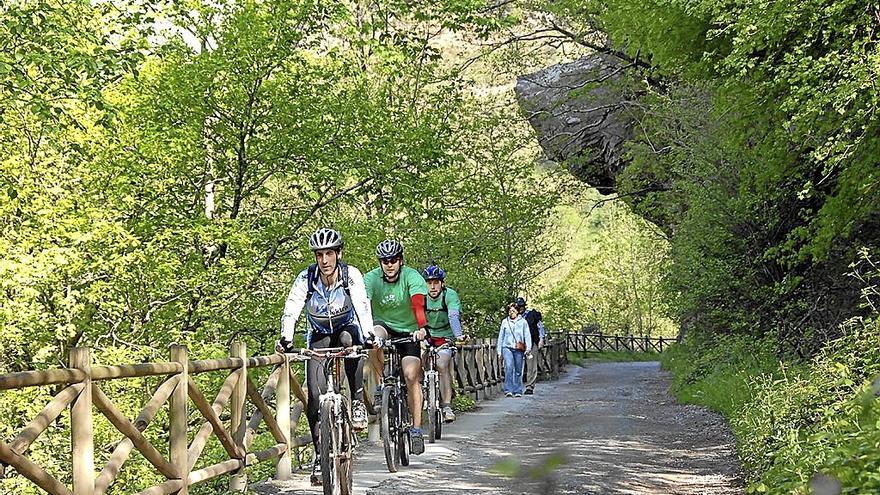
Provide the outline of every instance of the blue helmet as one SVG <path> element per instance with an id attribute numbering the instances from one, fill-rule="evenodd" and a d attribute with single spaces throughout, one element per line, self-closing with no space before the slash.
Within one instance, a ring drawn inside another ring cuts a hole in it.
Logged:
<path id="1" fill-rule="evenodd" d="M 524 298 L 522 297 L 517 297 L 514 302 L 514 303 L 517 307 L 524 308 L 526 307 L 526 302 Z"/>
<path id="2" fill-rule="evenodd" d="M 422 273 L 423 278 L 427 281 L 427 280 L 438 279 L 442 281 L 445 279 L 445 271 L 436 265 L 430 265 L 423 270 Z"/>

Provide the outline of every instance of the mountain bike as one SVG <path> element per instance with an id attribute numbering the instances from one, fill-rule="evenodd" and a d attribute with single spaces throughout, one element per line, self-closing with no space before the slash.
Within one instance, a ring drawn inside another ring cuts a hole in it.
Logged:
<path id="1" fill-rule="evenodd" d="M 412 342 L 411 337 L 402 337 L 385 341 L 385 346 L 388 351 L 390 373 L 386 374 L 382 388 L 380 433 L 383 443 L 386 462 L 389 472 L 397 472 L 400 466 L 409 466 L 410 446 L 409 429 L 412 423 L 411 413 L 407 404 L 407 390 L 401 367 L 401 358 L 394 344 Z"/>
<path id="2" fill-rule="evenodd" d="M 443 421 L 443 414 L 440 404 L 441 397 L 440 392 L 439 373 L 436 368 L 437 357 L 439 352 L 446 349 L 452 348 L 448 340 L 440 346 L 435 346 L 429 343 L 425 353 L 424 392 L 426 417 L 427 421 L 426 432 L 429 443 L 435 443 L 436 440 L 441 438 Z"/>
<path id="3" fill-rule="evenodd" d="M 343 370 L 343 359 L 358 359 L 367 355 L 367 351 L 361 346 L 312 349 L 301 349 L 299 353 L 307 359 L 321 359 L 326 380 L 326 392 L 319 395 L 319 453 L 324 495 L 348 495 L 352 493 L 352 467 L 354 459 L 353 451 L 358 439 L 353 431 L 351 419 L 351 404 L 349 398 L 340 392 Z"/>

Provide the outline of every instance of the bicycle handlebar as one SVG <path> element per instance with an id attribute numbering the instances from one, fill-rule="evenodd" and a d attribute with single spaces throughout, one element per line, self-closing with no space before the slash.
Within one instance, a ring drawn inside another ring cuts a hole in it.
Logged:
<path id="1" fill-rule="evenodd" d="M 367 354 L 367 349 L 360 345 L 346 347 L 339 347 L 312 349 L 308 348 L 295 349 L 294 351 L 286 354 L 295 356 L 303 359 L 307 359 L 312 357 L 321 358 L 358 358 Z"/>

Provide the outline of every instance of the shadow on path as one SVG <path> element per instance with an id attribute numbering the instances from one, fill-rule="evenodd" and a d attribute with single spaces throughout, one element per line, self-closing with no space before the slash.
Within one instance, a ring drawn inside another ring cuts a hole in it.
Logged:
<path id="1" fill-rule="evenodd" d="M 590 364 L 585 368 L 572 367 L 558 382 L 540 382 L 535 395 L 521 398 L 501 398 L 481 403 L 478 411 L 461 415 L 456 423 L 444 427 L 444 439 L 428 445 L 424 456 L 414 456 L 410 466 L 393 475 L 386 470 L 381 445 L 360 445 L 355 470 L 355 494 L 389 495 L 414 493 L 449 494 L 467 493 L 494 494 L 592 494 L 721 495 L 743 494 L 739 465 L 734 452 L 732 435 L 721 417 L 696 406 L 681 406 L 668 393 L 669 379 L 656 362 Z M 320 488 L 308 486 L 306 475 L 297 474 L 295 481 L 262 483 L 253 487 L 258 494 L 291 494 L 321 493 Z M 506 475 L 494 474 L 501 469 Z"/>

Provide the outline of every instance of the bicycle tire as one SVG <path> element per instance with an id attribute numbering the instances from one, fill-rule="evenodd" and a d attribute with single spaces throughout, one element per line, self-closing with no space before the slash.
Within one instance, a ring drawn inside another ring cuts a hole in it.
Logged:
<path id="1" fill-rule="evenodd" d="M 334 472 L 336 452 L 334 448 L 334 438 L 333 404 L 329 401 L 325 401 L 320 405 L 319 428 L 319 437 L 320 455 L 323 495 L 334 495 L 334 487 L 337 482 L 337 477 Z"/>
<path id="2" fill-rule="evenodd" d="M 436 413 L 436 418 L 435 420 L 437 425 L 436 430 L 435 439 L 441 439 L 444 419 L 442 411 L 440 408 L 437 408 Z"/>
<path id="3" fill-rule="evenodd" d="M 389 471 L 393 473 L 398 471 L 397 459 L 398 459 L 399 440 L 398 433 L 399 428 L 397 426 L 399 422 L 396 397 L 391 386 L 383 387 L 381 403 L 381 417 L 380 432 L 383 442 L 386 464 Z"/>
<path id="4" fill-rule="evenodd" d="M 408 466 L 410 463 L 410 451 L 411 449 L 410 444 L 411 440 L 410 438 L 409 431 L 402 429 L 399 436 L 400 440 L 399 441 L 400 448 L 399 449 L 399 461 L 401 466 Z"/>
<path id="5" fill-rule="evenodd" d="M 398 423 L 399 427 L 398 442 L 398 457 L 401 466 L 408 466 L 410 463 L 410 449 L 411 447 L 409 431 L 404 425 L 411 424 L 411 415 L 407 405 L 407 396 L 403 395 L 398 398 L 400 410 Z"/>
<path id="6" fill-rule="evenodd" d="M 340 495 L 350 495 L 354 492 L 352 488 L 353 482 L 353 476 L 352 476 L 354 457 L 354 435 L 350 419 L 344 409 L 343 413 L 345 419 L 342 423 L 341 438 L 339 443 L 342 456 L 337 456 L 335 469 L 338 474 L 338 483 Z"/>
<path id="7" fill-rule="evenodd" d="M 427 379 L 426 408 L 427 430 L 427 438 L 429 443 L 435 443 L 437 436 L 437 432 L 439 425 L 437 418 L 438 407 L 437 394 L 437 378 L 436 373 L 429 372 Z"/>

